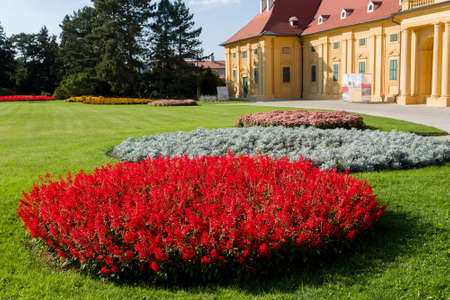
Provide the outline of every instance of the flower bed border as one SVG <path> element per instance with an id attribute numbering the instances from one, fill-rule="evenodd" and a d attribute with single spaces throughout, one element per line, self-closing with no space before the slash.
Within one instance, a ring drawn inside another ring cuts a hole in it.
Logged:
<path id="1" fill-rule="evenodd" d="M 235 127 L 250 127 L 259 126 L 263 127 L 276 126 L 291 127 L 310 126 L 322 129 L 329 129 L 342 128 L 349 129 L 353 128 L 360 129 L 364 129 L 365 125 L 363 119 L 360 115 L 350 113 L 343 111 L 336 111 L 332 112 L 318 111 L 294 110 L 275 110 L 277 111 L 263 112 L 258 112 L 241 116 L 236 122 Z"/>

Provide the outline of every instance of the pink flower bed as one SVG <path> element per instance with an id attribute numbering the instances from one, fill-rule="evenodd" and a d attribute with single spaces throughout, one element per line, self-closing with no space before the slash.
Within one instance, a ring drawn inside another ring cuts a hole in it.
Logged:
<path id="1" fill-rule="evenodd" d="M 166 99 L 164 100 L 159 100 L 149 103 L 149 105 L 154 106 L 193 106 L 198 105 L 196 101 L 191 99 L 180 100 Z"/>
<path id="2" fill-rule="evenodd" d="M 303 126 L 310 126 L 323 129 L 344 128 L 348 129 L 353 128 L 363 129 L 365 125 L 361 116 L 355 114 L 351 114 L 343 111 L 328 112 L 320 111 L 313 111 L 295 110 L 293 111 L 282 111 L 260 112 L 250 114 L 242 116 L 236 121 L 236 127 L 247 127 L 260 126 L 264 127 L 273 126 L 296 127 Z"/>
<path id="3" fill-rule="evenodd" d="M 0 102 L 6 102 L 25 101 L 42 101 L 55 100 L 55 98 L 50 96 L 37 96 L 19 95 L 15 95 L 13 96 L 0 96 Z"/>

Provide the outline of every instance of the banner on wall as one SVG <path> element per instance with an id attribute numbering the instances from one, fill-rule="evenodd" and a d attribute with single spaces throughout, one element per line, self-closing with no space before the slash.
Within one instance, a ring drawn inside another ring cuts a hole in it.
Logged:
<path id="1" fill-rule="evenodd" d="M 344 74 L 343 79 L 343 84 L 342 97 L 343 101 L 350 102 L 370 102 L 372 98 L 372 74 Z"/>

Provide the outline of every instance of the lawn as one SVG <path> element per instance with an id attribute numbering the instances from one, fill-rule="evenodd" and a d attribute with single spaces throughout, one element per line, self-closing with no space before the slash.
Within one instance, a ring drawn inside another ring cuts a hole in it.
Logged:
<path id="1" fill-rule="evenodd" d="M 121 285 L 89 277 L 74 270 L 61 270 L 50 266 L 29 249 L 30 241 L 16 212 L 21 191 L 30 189 L 39 175 L 47 173 L 64 175 L 81 169 L 89 171 L 113 160 L 104 154 L 125 138 L 178 130 L 193 130 L 200 126 L 207 128 L 231 127 L 238 116 L 245 113 L 274 110 L 274 108 L 207 104 L 196 107 L 152 107 L 139 105 L 127 106 L 100 106 L 58 102 L 44 103 L 1 103 L 0 115 L 0 212 L 0 298 L 31 298 L 35 299 L 74 298 L 91 299 L 122 298 L 126 299 L 175 298 L 214 299 L 218 298 L 311 299 L 321 298 L 334 299 L 444 299 L 449 297 L 450 231 L 450 165 L 411 170 L 359 174 L 370 182 L 381 203 L 388 205 L 387 211 L 372 231 L 361 240 L 356 241 L 352 250 L 331 261 L 263 282 L 257 281 L 242 283 L 200 285 L 192 287 L 157 287 L 143 285 Z M 431 134 L 443 133 L 437 129 L 401 121 L 365 116 L 366 123 L 371 127 L 386 130 L 394 129 Z"/>

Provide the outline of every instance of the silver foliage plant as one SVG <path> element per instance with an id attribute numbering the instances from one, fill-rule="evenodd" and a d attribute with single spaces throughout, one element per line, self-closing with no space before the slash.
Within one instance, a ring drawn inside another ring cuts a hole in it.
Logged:
<path id="1" fill-rule="evenodd" d="M 440 164 L 450 161 L 450 142 L 437 140 L 412 134 L 394 131 L 390 132 L 350 129 L 336 129 L 324 130 L 311 127 L 286 128 L 282 127 L 252 127 L 248 128 L 231 128 L 210 130 L 201 128 L 190 132 L 181 132 L 165 133 L 152 136 L 144 136 L 137 140 L 129 138 L 113 149 L 112 154 L 125 161 L 139 161 L 148 157 L 155 158 L 161 156 L 180 156 L 185 154 L 191 157 L 209 155 L 224 156 L 229 151 L 237 155 L 243 154 L 256 155 L 260 153 L 275 158 L 287 157 L 291 160 L 298 160 L 301 155 L 305 159 L 310 159 L 322 169 L 329 169 L 336 167 L 341 171 L 348 169 L 353 172 L 395 169 L 403 169 Z"/>

